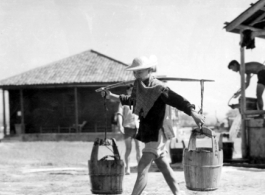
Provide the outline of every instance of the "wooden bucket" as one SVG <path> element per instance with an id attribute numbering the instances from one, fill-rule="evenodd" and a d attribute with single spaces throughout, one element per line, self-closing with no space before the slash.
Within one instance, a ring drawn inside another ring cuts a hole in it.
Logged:
<path id="1" fill-rule="evenodd" d="M 124 164 L 124 163 L 120 158 L 119 152 L 117 148 L 116 142 L 114 138 L 111 139 L 113 140 L 104 141 L 100 139 L 96 139 L 94 143 L 93 149 L 92 149 L 90 161 L 88 162 L 89 166 L 89 171 L 91 186 L 91 190 L 93 194 L 121 194 L 123 191 Z M 103 157 L 102 159 L 98 160 L 98 147 L 104 145 L 112 145 L 113 151 L 114 156 L 110 156 L 108 155 Z M 108 160 L 109 157 L 114 159 Z"/>
<path id="2" fill-rule="evenodd" d="M 183 149 L 183 163 L 186 186 L 189 190 L 200 191 L 206 191 L 217 190 L 218 186 L 220 180 L 223 163 L 223 151 L 219 149 L 217 141 L 216 136 L 213 131 L 207 128 L 203 127 L 201 133 L 198 133 L 199 129 L 193 131 L 190 138 L 188 148 Z M 203 134 L 211 138 L 212 144 L 212 148 L 196 148 L 196 137 Z"/>
<path id="3" fill-rule="evenodd" d="M 225 142 L 221 143 L 223 144 L 223 152 L 224 162 L 230 162 L 232 160 L 233 156 L 234 146 L 234 142 L 230 141 L 231 142 Z"/>
<path id="4" fill-rule="evenodd" d="M 185 149 L 185 144 L 183 140 L 181 141 L 182 145 L 180 145 L 179 141 L 175 138 L 170 141 L 170 152 L 171 164 L 177 163 L 181 163 L 182 162 L 183 152 L 184 147 Z M 178 143 L 178 146 L 176 146 L 176 143 Z"/>
<path id="5" fill-rule="evenodd" d="M 234 144 L 234 142 L 230 140 L 229 135 L 230 134 L 225 135 L 227 134 L 221 133 L 220 135 L 220 139 L 221 145 L 220 143 L 219 148 L 221 147 L 223 150 L 223 162 L 231 162 L 233 158 Z M 228 141 L 224 141 L 223 138 L 224 137 L 225 137 L 229 138 Z"/>

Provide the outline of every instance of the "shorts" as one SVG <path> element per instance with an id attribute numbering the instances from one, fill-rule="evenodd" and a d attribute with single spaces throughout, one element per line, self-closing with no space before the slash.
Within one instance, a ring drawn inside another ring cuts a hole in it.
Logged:
<path id="1" fill-rule="evenodd" d="M 124 127 L 124 139 L 126 139 L 130 137 L 133 138 L 135 137 L 137 130 L 136 128 L 132 128 Z"/>
<path id="2" fill-rule="evenodd" d="M 144 152 L 148 152 L 153 153 L 156 157 L 157 158 L 165 156 L 168 152 L 166 148 L 166 144 L 167 140 L 163 132 L 161 131 L 163 130 L 159 130 L 158 141 L 156 142 L 149 142 L 145 144 L 145 146 L 142 151 L 144 154 Z"/>
<path id="3" fill-rule="evenodd" d="M 265 70 L 262 70 L 257 73 L 258 81 L 257 83 L 261 84 L 265 86 Z"/>

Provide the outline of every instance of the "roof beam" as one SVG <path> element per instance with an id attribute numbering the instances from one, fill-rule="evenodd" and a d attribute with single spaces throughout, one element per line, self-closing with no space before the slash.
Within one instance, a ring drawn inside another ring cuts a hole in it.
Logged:
<path id="1" fill-rule="evenodd" d="M 256 23 L 258 22 L 265 17 L 265 13 L 264 13 L 257 18 L 251 23 L 250 22 L 250 26 L 252 26 Z"/>
<path id="2" fill-rule="evenodd" d="M 264 30 L 253 27 L 245 25 L 239 25 L 235 28 L 241 30 L 249 29 L 256 32 L 264 32 L 262 31 Z"/>
<path id="3" fill-rule="evenodd" d="M 265 0 L 261 0 L 259 1 L 254 5 L 247 10 L 233 21 L 227 26 L 226 25 L 226 30 L 229 31 L 231 31 L 236 28 L 243 22 L 248 18 L 254 13 L 264 7 L 265 3 Z"/>
<path id="4" fill-rule="evenodd" d="M 48 85 L 18 85 L 0 86 L 0 88 L 2 88 L 3 90 L 18 89 L 34 89 L 51 88 L 64 88 L 81 87 L 103 87 L 107 85 L 114 84 L 120 81 L 115 81 L 117 82 L 108 82 L 102 83 L 104 82 L 98 83 L 92 83 L 74 84 L 66 84 Z"/>

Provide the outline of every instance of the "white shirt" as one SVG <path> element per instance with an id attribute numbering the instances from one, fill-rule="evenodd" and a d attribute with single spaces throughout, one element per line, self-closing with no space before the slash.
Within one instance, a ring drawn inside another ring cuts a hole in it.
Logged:
<path id="1" fill-rule="evenodd" d="M 126 105 L 122 106 L 120 103 L 119 106 L 117 114 L 121 115 L 123 119 L 123 124 L 122 122 L 123 127 L 132 128 L 139 128 L 139 123 L 138 116 L 133 113 L 132 112 L 133 109 L 132 105 L 130 110 L 130 107 Z"/>

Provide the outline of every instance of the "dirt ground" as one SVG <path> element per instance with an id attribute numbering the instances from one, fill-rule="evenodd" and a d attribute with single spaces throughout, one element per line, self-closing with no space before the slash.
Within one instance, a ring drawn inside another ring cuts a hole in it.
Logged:
<path id="1" fill-rule="evenodd" d="M 81 195 L 87 195 L 92 194 L 91 189 L 87 166 L 93 142 L 0 142 L 0 195 L 68 195 L 72 194 Z M 199 192 L 187 190 L 185 183 L 184 174 L 181 164 L 173 164 L 175 175 L 182 190 L 186 190 L 186 194 L 195 195 L 204 195 L 208 194 L 213 195 L 265 195 L 265 170 L 263 169 L 236 167 L 229 167 L 225 166 L 222 168 L 221 179 L 218 189 L 214 191 L 206 192 Z M 154 165 L 150 171 L 148 184 L 143 194 L 154 195 L 158 195 L 171 194 L 169 188 L 165 182 L 162 175 Z M 136 171 L 135 151 L 133 149 L 132 156 L 132 162 L 133 166 L 131 175 L 124 176 L 123 183 L 123 195 L 129 195 L 132 191 L 132 189 L 137 176 Z M 124 144 L 121 140 L 118 144 L 118 150 L 123 158 L 124 152 Z M 98 158 L 109 153 L 108 148 L 102 148 Z M 237 149 L 241 143 L 237 142 L 235 149 L 234 157 L 239 156 L 240 152 Z"/>

